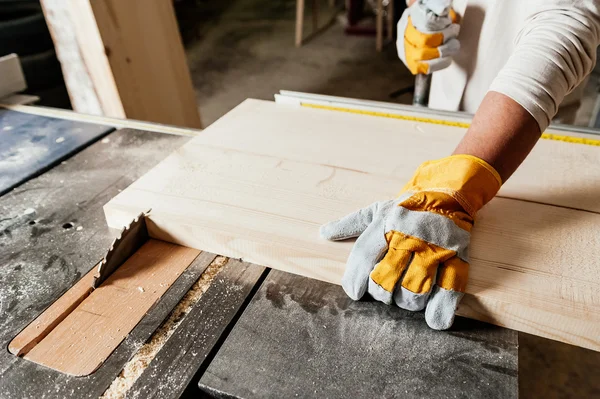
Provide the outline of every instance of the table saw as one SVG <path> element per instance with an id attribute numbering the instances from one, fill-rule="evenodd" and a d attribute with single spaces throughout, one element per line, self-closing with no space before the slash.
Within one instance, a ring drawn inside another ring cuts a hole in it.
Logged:
<path id="1" fill-rule="evenodd" d="M 0 397 L 237 397 L 481 397 L 525 397 L 541 393 L 542 386 L 550 392 L 584 396 L 600 389 L 594 377 L 600 371 L 599 353 L 460 317 L 450 332 L 441 333 L 428 329 L 422 315 L 371 301 L 353 302 L 339 286 L 202 251 L 99 367 L 86 377 L 74 377 L 39 365 L 5 351 L 0 354 Z M 102 206 L 199 132 L 136 122 L 119 122 L 33 107 L 14 107 L 0 110 L 0 131 L 21 132 L 24 146 L 30 144 L 32 129 L 56 144 L 56 131 L 67 141 L 87 131 L 86 140 L 74 140 L 69 151 L 43 153 L 34 168 L 14 178 L 0 199 L 0 314 L 0 335 L 5 346 L 84 276 L 100 261 L 115 235 L 107 228 Z M 319 96 L 315 104 L 353 103 L 372 113 L 380 104 Z M 434 113 L 456 123 L 464 123 L 470 116 L 458 113 Z M 414 117 L 433 117 L 432 110 L 403 109 Z M 569 128 L 570 135 L 575 139 L 599 132 Z M 278 102 L 295 102 L 289 94 Z"/>

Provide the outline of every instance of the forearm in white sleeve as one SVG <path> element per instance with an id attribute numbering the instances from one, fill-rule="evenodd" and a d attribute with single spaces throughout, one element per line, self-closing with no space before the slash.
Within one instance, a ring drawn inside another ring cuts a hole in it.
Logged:
<path id="1" fill-rule="evenodd" d="M 528 18 L 516 39 L 514 51 L 491 85 L 489 90 L 501 93 L 511 98 L 522 106 L 535 118 L 543 132 L 557 112 L 558 108 L 564 97 L 576 87 L 593 70 L 596 60 L 596 49 L 600 42 L 600 1 L 582 0 L 545 0 L 536 12 Z"/>

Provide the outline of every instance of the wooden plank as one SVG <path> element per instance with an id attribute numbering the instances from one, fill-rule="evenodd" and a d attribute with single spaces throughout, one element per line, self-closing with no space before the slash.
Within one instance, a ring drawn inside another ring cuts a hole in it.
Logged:
<path id="1" fill-rule="evenodd" d="M 79 306 L 84 299 L 88 297 L 92 290 L 92 285 L 94 276 L 97 272 L 97 264 L 81 279 L 70 289 L 63 295 L 22 331 L 10 342 L 8 348 L 11 353 L 17 356 L 23 356 L 28 352 L 44 338 L 60 323 L 72 312 Z"/>
<path id="2" fill-rule="evenodd" d="M 376 23 L 376 49 L 379 53 L 382 51 L 383 43 L 383 0 L 377 0 Z"/>
<path id="3" fill-rule="evenodd" d="M 295 46 L 298 47 L 302 46 L 303 32 L 304 16 L 305 4 L 305 0 L 296 0 L 296 13 L 295 36 Z"/>
<path id="4" fill-rule="evenodd" d="M 125 2 L 117 0 L 68 0 L 68 6 L 53 0 L 43 0 L 43 4 L 58 56 L 67 77 L 66 82 L 71 98 L 80 99 L 74 103 L 75 110 L 96 114 L 99 107 L 103 115 L 121 118 L 130 118 L 196 128 L 201 126 L 193 88 L 175 16 L 172 2 L 160 0 L 134 0 Z"/>
<path id="5" fill-rule="evenodd" d="M 184 128 L 175 126 L 129 119 L 123 119 L 104 116 L 81 113 L 62 109 L 38 106 L 32 106 L 7 103 L 3 103 L 4 99 L 0 99 L 0 107 L 14 111 L 17 111 L 26 114 L 56 118 L 67 121 L 85 122 L 118 128 L 124 128 L 186 136 L 197 136 L 202 130 L 198 129 Z"/>
<path id="6" fill-rule="evenodd" d="M 387 10 L 387 37 L 388 41 L 392 42 L 393 41 L 394 21 L 395 23 L 394 16 L 394 1 L 396 0 L 389 0 Z"/>
<path id="7" fill-rule="evenodd" d="M 99 287 L 95 290 L 39 343 L 29 350 L 24 357 L 29 360 L 53 369 L 75 376 L 83 376 L 91 374 L 101 365 L 177 278 L 192 262 L 199 253 L 197 250 L 152 239 L 145 244 L 120 267 Z"/>
<path id="8" fill-rule="evenodd" d="M 128 397 L 151 398 L 181 397 L 200 368 L 200 374 L 207 366 L 212 354 L 227 333 L 227 329 L 243 307 L 245 302 L 251 295 L 254 287 L 265 271 L 266 268 L 230 259 L 223 269 L 209 287 L 170 339 L 172 345 L 163 348 L 153 360 L 128 393 Z M 195 390 L 195 383 L 190 387 Z"/>
<path id="9" fill-rule="evenodd" d="M 25 90 L 27 87 L 22 69 L 17 54 L 9 54 L 0 57 L 0 80 L 0 98 Z"/>
<path id="10" fill-rule="evenodd" d="M 5 104 L 9 106 L 15 106 L 30 105 L 36 103 L 41 99 L 37 96 L 24 94 L 14 94 L 4 97 L 0 98 L 0 106 Z"/>
<path id="11" fill-rule="evenodd" d="M 334 283 L 339 283 L 352 242 L 334 243 L 318 239 L 318 226 L 379 198 L 394 196 L 388 188 L 399 186 L 400 182 L 394 179 L 340 169 L 332 176 L 331 168 L 198 146 L 177 151 L 180 156 L 167 161 L 122 193 L 107 206 L 107 216 L 125 219 L 137 206 L 153 208 L 151 235 L 196 248 L 209 248 L 215 252 Z M 599 245 L 594 232 L 600 221 L 598 214 L 501 198 L 497 198 L 481 212 L 471 248 L 472 267 L 468 292 L 476 297 L 466 297 L 460 311 L 466 315 L 521 330 L 538 332 L 543 335 L 589 347 L 595 347 L 598 328 L 597 259 L 588 256 L 590 247 Z M 180 187 L 171 178 L 175 167 L 187 187 Z M 545 331 L 545 321 L 550 318 L 556 322 L 550 330 Z M 571 275 L 571 267 L 578 264 L 578 276 Z M 315 187 L 325 195 L 331 194 L 332 198 L 315 195 Z M 363 189 L 361 193 L 350 191 L 353 184 Z M 353 198 L 343 198 L 351 192 Z M 237 201 L 244 198 L 242 207 Z"/>
<path id="12" fill-rule="evenodd" d="M 277 271 L 271 271 L 236 324 L 200 380 L 200 389 L 217 397 L 260 398 L 269 397 L 276 392 L 278 397 L 289 398 L 300 396 L 335 398 L 401 397 L 460 397 L 517 398 L 517 332 L 465 319 L 457 319 L 454 331 L 446 335 L 427 328 L 423 313 L 415 313 L 373 302 L 354 302 L 347 297 L 341 287 Z"/>
<path id="13" fill-rule="evenodd" d="M 319 26 L 319 0 L 312 0 L 312 6 L 311 10 L 312 16 L 312 33 L 315 34 L 318 30 Z"/>
<path id="14" fill-rule="evenodd" d="M 428 160 L 444 157 L 451 153 L 467 130 L 463 128 L 365 115 L 280 105 L 258 100 L 247 100 L 206 130 L 192 143 L 250 153 L 283 158 L 287 160 L 326 165 L 332 168 L 347 169 L 393 178 L 402 181 L 401 185 L 388 188 L 394 194 L 410 179 L 418 165 Z M 544 139 L 539 141 L 526 161 L 503 186 L 498 196 L 597 212 L 600 213 L 600 188 L 589 183 L 599 181 L 598 172 L 600 168 L 599 146 L 580 145 Z M 596 141 L 600 139 L 597 135 L 577 133 L 572 136 Z M 572 135 L 565 131 L 560 131 L 560 135 Z"/>
<path id="15" fill-rule="evenodd" d="M 77 41 L 77 35 L 70 10 L 71 2 L 63 0 L 40 0 L 46 22 L 53 41 L 57 57 L 61 61 L 63 76 L 73 109 L 78 112 L 95 115 L 103 115 L 106 111 L 108 115 L 124 117 L 123 108 L 119 104 L 118 95 L 114 87 L 113 81 L 99 87 L 95 87 L 91 74 L 88 70 L 92 68 L 98 69 L 103 67 L 102 74 L 111 74 L 106 63 L 87 65 L 84 56 L 85 47 L 79 45 Z M 90 41 L 86 46 L 97 46 L 98 44 Z"/>
<path id="16" fill-rule="evenodd" d="M 465 130 L 400 120 L 281 106 L 266 102 L 247 101 L 169 157 L 105 206 L 109 226 L 118 226 L 143 209 L 153 208 L 151 234 L 158 238 L 334 283 L 339 283 L 352 242 L 334 243 L 319 239 L 318 229 L 320 225 L 377 200 L 393 197 L 421 162 L 449 154 Z M 496 198 L 480 214 L 473 236 L 471 251 L 472 265 L 468 295 L 460 309 L 461 314 L 507 327 L 598 350 L 600 346 L 600 285 L 597 273 L 600 262 L 593 254 L 600 251 L 600 239 L 596 233 L 600 221 L 598 196 L 590 182 L 599 182 L 600 147 L 544 140 L 538 144 L 530 157 Z"/>

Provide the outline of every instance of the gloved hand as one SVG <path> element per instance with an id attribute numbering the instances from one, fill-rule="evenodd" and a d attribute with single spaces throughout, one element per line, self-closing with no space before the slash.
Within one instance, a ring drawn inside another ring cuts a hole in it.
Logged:
<path id="1" fill-rule="evenodd" d="M 501 185 L 501 179 L 494 168 L 481 159 L 468 155 L 456 155 L 422 164 L 396 199 L 376 203 L 321 227 L 320 233 L 322 237 L 331 240 L 339 240 L 358 237 L 348 259 L 341 285 L 349 297 L 357 301 L 368 291 L 372 297 L 387 304 L 394 302 L 398 307 L 418 312 L 426 307 L 425 318 L 431 328 L 440 330 L 449 328 L 452 324 L 457 306 L 464 294 L 468 277 L 468 249 L 475 213 L 495 196 Z"/>
<path id="2" fill-rule="evenodd" d="M 418 0 L 405 10 L 397 26 L 398 35 L 396 44 L 399 57 L 405 64 L 412 74 L 429 74 L 447 67 L 451 64 L 451 56 L 457 53 L 461 47 L 457 38 L 459 31 L 458 17 L 451 7 L 452 0 Z"/>

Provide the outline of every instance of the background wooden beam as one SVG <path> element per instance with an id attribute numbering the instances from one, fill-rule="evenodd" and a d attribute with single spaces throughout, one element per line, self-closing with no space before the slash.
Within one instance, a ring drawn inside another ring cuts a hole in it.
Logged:
<path id="1" fill-rule="evenodd" d="M 67 0 L 42 0 L 45 16 L 54 41 L 74 110 L 82 112 L 121 118 L 128 118 L 196 128 L 201 127 L 194 91 L 172 3 L 167 0 Z"/>

